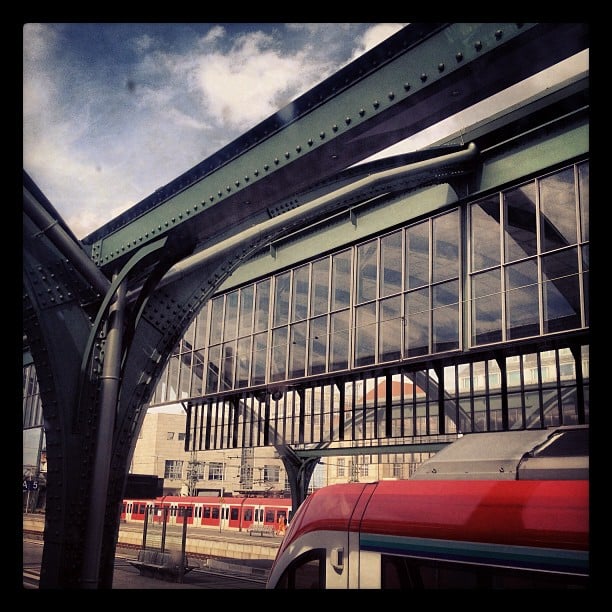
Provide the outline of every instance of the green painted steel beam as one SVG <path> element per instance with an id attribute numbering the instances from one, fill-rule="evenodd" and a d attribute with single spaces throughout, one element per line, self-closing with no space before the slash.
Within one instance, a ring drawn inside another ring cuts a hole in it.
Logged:
<path id="1" fill-rule="evenodd" d="M 100 267 L 118 267 L 118 262 L 146 243 L 167 234 L 178 234 L 177 243 L 191 243 L 195 249 L 269 217 L 268 208 L 313 182 L 328 177 L 417 132 L 579 51 L 588 46 L 588 28 L 582 24 L 455 23 L 451 24 L 412 24 L 351 64 L 240 138 L 85 239 L 93 260 Z"/>
<path id="2" fill-rule="evenodd" d="M 439 451 L 446 447 L 454 441 L 453 439 L 443 442 L 421 442 L 400 444 L 351 447 L 310 449 L 294 449 L 295 455 L 301 458 L 336 456 L 349 456 L 369 454 L 377 455 L 393 453 L 434 453 Z"/>

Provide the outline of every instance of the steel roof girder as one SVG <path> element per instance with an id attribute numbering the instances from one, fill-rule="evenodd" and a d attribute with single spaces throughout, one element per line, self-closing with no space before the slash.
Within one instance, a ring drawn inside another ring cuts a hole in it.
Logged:
<path id="1" fill-rule="evenodd" d="M 442 80 L 447 80 L 455 72 L 468 70 L 471 63 L 482 58 L 537 26 L 539 24 L 452 24 L 382 65 L 375 67 L 356 82 L 349 84 L 303 116 L 292 120 L 203 178 L 179 190 L 171 197 L 122 227 L 111 232 L 92 246 L 92 256 L 98 265 L 103 266 L 145 242 L 198 217 L 218 204 L 239 198 L 245 206 L 252 204 L 248 192 L 262 179 L 294 164 L 296 168 L 317 149 L 330 148 L 330 143 L 349 133 L 363 133 L 365 126 L 373 125 L 367 132 L 367 147 L 362 156 L 369 155 L 388 145 L 389 131 L 386 127 L 384 139 L 375 133 L 378 122 L 396 107 Z M 332 172 L 344 167 L 341 160 L 327 164 Z M 403 126 L 403 131 L 397 133 L 397 140 L 405 137 L 407 128 Z M 274 194 L 275 199 L 288 196 L 288 192 Z M 489 79 L 502 79 L 497 75 L 488 75 Z"/>

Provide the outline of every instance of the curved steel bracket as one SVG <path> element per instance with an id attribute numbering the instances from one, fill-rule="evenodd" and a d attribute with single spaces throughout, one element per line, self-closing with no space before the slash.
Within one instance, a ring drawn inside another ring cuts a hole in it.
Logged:
<path id="1" fill-rule="evenodd" d="M 167 236 L 157 241 L 147 245 L 134 254 L 118 274 L 114 278 L 100 305 L 96 318 L 93 324 L 84 350 L 79 377 L 79 390 L 78 394 L 79 400 L 77 406 L 79 406 L 82 395 L 87 370 L 92 354 L 95 341 L 98 334 L 104 318 L 116 293 L 118 288 L 137 264 L 153 253 L 157 251 L 165 245 L 167 241 Z"/>

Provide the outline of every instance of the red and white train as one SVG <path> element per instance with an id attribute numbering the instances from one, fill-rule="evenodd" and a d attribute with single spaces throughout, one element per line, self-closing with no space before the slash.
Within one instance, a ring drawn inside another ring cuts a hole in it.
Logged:
<path id="1" fill-rule="evenodd" d="M 165 519 L 167 524 L 181 525 L 186 521 L 190 527 L 214 528 L 224 530 L 246 531 L 252 528 L 269 528 L 276 533 L 284 533 L 285 527 L 292 517 L 292 499 L 276 498 L 234 497 L 211 497 L 201 496 L 195 497 L 165 496 L 154 499 L 124 499 L 122 505 L 121 520 L 127 523 L 141 523 L 146 519 L 153 523 L 161 523 Z"/>
<path id="2" fill-rule="evenodd" d="M 413 479 L 332 485 L 315 491 L 298 508 L 280 546 L 267 583 L 268 589 L 455 589 L 586 588 L 589 584 L 589 491 L 588 468 L 588 430 L 573 429 L 551 432 L 513 432 L 469 435 L 436 454 Z"/>

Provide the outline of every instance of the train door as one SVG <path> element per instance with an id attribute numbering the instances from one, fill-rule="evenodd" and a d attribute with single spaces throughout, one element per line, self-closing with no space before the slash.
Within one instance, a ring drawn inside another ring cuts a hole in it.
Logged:
<path id="1" fill-rule="evenodd" d="M 229 527 L 230 517 L 230 505 L 225 503 L 221 499 L 220 509 L 219 526 L 220 530 L 225 529 Z"/>
<path id="2" fill-rule="evenodd" d="M 144 521 L 146 509 L 146 504 L 142 502 L 135 501 L 131 503 L 131 512 L 129 512 L 129 520 L 136 521 Z"/>
<path id="3" fill-rule="evenodd" d="M 337 589 L 358 588 L 359 580 L 358 562 L 359 546 L 359 534 L 344 530 L 314 530 L 298 538 L 294 545 L 290 545 L 275 561 L 268 584 L 268 588 L 287 589 Z"/>
<path id="4" fill-rule="evenodd" d="M 192 513 L 192 524 L 195 526 L 202 526 L 203 506 L 201 503 L 194 503 Z"/>
<path id="5" fill-rule="evenodd" d="M 167 524 L 172 525 L 176 524 L 177 520 L 178 510 L 178 505 L 175 501 L 170 503 L 170 508 L 168 513 Z"/>
<path id="6" fill-rule="evenodd" d="M 182 525 L 185 521 L 189 525 L 193 524 L 192 508 L 193 504 L 189 503 L 177 503 L 176 524 Z"/>
<path id="7" fill-rule="evenodd" d="M 242 525 L 242 508 L 241 504 L 237 503 L 232 503 L 228 505 L 228 520 L 227 524 L 229 528 L 233 530 L 237 530 L 241 529 Z"/>
<path id="8" fill-rule="evenodd" d="M 255 513 L 256 509 L 253 504 L 243 505 L 242 512 L 242 521 L 241 526 L 242 530 L 246 530 L 254 524 L 255 520 Z"/>
<path id="9" fill-rule="evenodd" d="M 202 508 L 202 514 L 201 525 L 208 527 L 218 527 L 219 523 L 220 507 L 218 503 L 214 503 L 206 502 Z"/>
<path id="10" fill-rule="evenodd" d="M 278 522 L 278 512 L 276 508 L 267 506 L 264 506 L 263 511 L 263 525 L 271 527 L 275 531 L 277 530 Z"/>
<path id="11" fill-rule="evenodd" d="M 163 520 L 164 511 L 164 507 L 163 503 L 156 503 L 151 514 L 151 519 L 152 523 L 157 524 L 161 524 Z"/>

